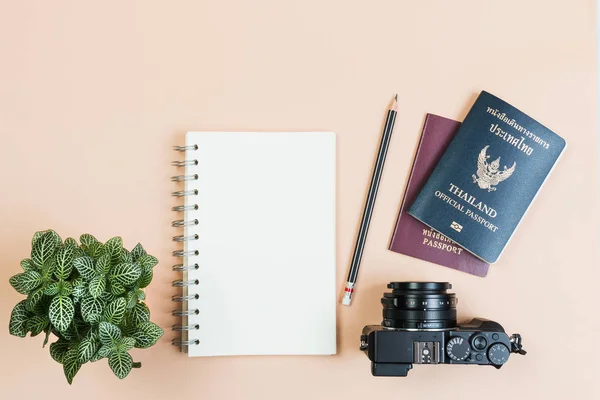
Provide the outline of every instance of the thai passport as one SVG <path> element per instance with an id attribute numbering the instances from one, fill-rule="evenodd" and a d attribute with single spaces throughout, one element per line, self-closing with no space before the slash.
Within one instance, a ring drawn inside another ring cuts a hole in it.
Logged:
<path id="1" fill-rule="evenodd" d="M 482 91 L 414 202 L 409 208 L 408 213 L 488 263 L 496 262 L 565 148 L 565 140 L 535 120 L 511 105 L 486 91 Z"/>
<path id="2" fill-rule="evenodd" d="M 487 275 L 489 264 L 463 249 L 458 244 L 414 218 L 407 213 L 408 205 L 412 204 L 460 126 L 460 122 L 432 114 L 427 114 L 425 120 L 420 140 L 401 205 L 396 225 L 389 249 L 395 252 L 403 254 L 482 277 Z"/>

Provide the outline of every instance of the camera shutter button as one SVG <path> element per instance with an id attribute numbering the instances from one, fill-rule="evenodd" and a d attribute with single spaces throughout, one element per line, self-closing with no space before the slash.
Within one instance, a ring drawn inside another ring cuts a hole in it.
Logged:
<path id="1" fill-rule="evenodd" d="M 484 350 L 487 346 L 487 341 L 485 337 L 483 336 L 476 336 L 472 341 L 473 348 L 480 351 Z"/>

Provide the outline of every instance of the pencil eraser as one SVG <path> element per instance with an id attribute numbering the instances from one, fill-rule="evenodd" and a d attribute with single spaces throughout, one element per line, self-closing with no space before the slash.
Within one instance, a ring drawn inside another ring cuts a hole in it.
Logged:
<path id="1" fill-rule="evenodd" d="M 342 302 L 343 305 L 350 305 L 351 303 L 351 298 L 347 297 L 343 297 Z"/>

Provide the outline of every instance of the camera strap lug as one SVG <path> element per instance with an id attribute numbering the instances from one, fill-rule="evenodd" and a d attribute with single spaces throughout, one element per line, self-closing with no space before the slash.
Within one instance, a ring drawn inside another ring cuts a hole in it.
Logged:
<path id="1" fill-rule="evenodd" d="M 527 353 L 522 347 L 522 339 L 520 334 L 514 334 L 510 336 L 511 348 L 511 352 L 513 353 L 517 353 L 523 355 L 527 354 Z"/>

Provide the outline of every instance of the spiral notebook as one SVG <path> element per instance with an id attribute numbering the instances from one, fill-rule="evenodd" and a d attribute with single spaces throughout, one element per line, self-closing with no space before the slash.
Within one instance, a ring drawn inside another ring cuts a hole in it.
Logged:
<path id="1" fill-rule="evenodd" d="M 182 272 L 182 279 L 173 283 L 184 290 L 172 298 L 183 305 L 173 313 L 183 319 L 174 329 L 181 332 L 181 338 L 173 339 L 173 344 L 182 346 L 190 356 L 273 355 L 327 355 L 336 353 L 336 270 L 335 238 L 336 146 L 335 134 L 326 132 L 187 132 L 185 145 L 175 148 L 186 155 L 184 160 L 173 163 L 180 168 L 173 180 L 183 183 L 174 195 L 185 199 L 184 204 L 173 208 L 185 217 L 172 223 L 183 231 L 173 239 L 183 245 L 173 253 L 182 260 L 174 269 Z"/>

